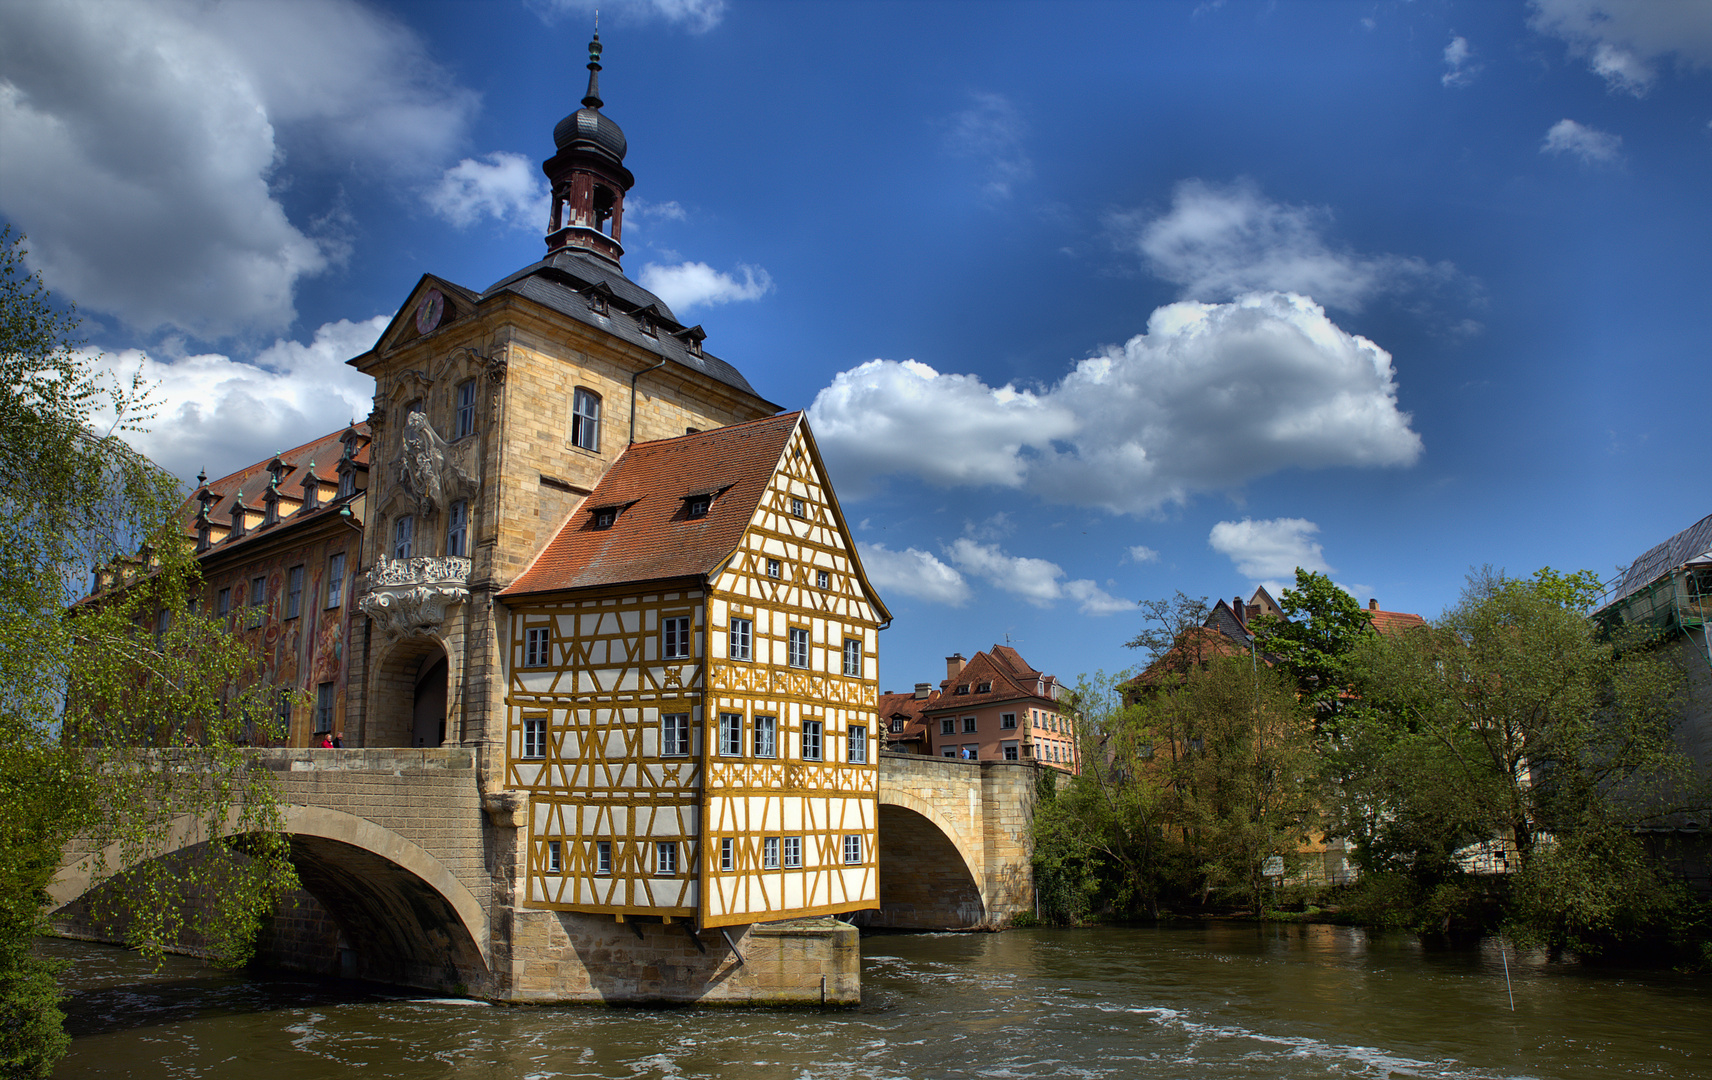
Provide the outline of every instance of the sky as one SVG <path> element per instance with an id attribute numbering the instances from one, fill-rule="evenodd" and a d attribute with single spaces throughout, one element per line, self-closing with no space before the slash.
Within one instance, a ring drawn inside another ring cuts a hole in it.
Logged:
<path id="1" fill-rule="evenodd" d="M 869 574 L 895 616 L 880 642 L 883 690 L 943 679 L 944 657 L 1007 643 L 1060 679 L 1135 666 L 1141 602 L 1182 593 L 1214 599 L 1289 585 L 1298 566 L 1327 573 L 1364 603 L 1435 617 L 1456 600 L 1471 567 L 1611 571 L 1711 512 L 1712 3 L 1660 0 L 1301 3 L 792 3 L 762 0 L 604 0 L 603 110 L 629 137 L 624 264 L 772 402 L 807 412 Z M 116 379 L 152 385 L 153 419 L 132 441 L 182 478 L 227 473 L 368 415 L 373 385 L 342 362 L 368 348 L 423 272 L 480 290 L 542 256 L 551 129 L 581 98 L 595 5 L 578 0 L 0 3 L 0 219 L 28 237 L 29 265 L 81 315 L 91 357 Z"/>

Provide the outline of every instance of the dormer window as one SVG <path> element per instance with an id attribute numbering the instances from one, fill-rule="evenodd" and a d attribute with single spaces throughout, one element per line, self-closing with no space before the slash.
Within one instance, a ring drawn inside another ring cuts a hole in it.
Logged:
<path id="1" fill-rule="evenodd" d="M 957 686 L 955 693 L 957 695 L 966 695 L 970 693 L 970 688 L 968 684 L 962 684 Z"/>
<path id="2" fill-rule="evenodd" d="M 618 507 L 602 507 L 594 510 L 592 517 L 592 527 L 599 529 L 608 529 L 615 523 L 618 513 Z"/>
<path id="3" fill-rule="evenodd" d="M 653 337 L 657 337 L 657 330 L 654 321 L 645 313 L 638 313 L 637 317 L 638 327 L 641 333 L 647 336 Z"/>
<path id="4" fill-rule="evenodd" d="M 337 498 L 345 498 L 355 493 L 355 479 L 354 470 L 347 468 L 341 472 L 339 481 Z"/>
<path id="5" fill-rule="evenodd" d="M 977 693 L 986 693 L 991 692 L 992 686 L 991 682 L 982 682 L 977 685 L 976 690 Z"/>
<path id="6" fill-rule="evenodd" d="M 712 501 L 711 496 L 703 494 L 689 497 L 686 501 L 686 516 L 691 519 L 705 517 L 709 511 Z"/>
<path id="7" fill-rule="evenodd" d="M 590 311 L 600 315 L 606 315 L 610 314 L 608 298 L 602 292 L 596 291 L 590 294 L 589 303 Z"/>

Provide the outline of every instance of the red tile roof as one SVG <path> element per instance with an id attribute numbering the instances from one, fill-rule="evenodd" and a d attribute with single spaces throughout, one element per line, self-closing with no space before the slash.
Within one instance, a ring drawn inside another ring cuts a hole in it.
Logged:
<path id="1" fill-rule="evenodd" d="M 343 454 L 342 439 L 349 427 L 334 431 L 302 445 L 275 455 L 285 464 L 279 485 L 281 494 L 292 500 L 301 499 L 303 481 L 312 462 L 317 476 L 331 483 L 337 483 L 336 468 Z M 262 509 L 270 478 L 268 467 L 275 458 L 271 457 L 204 485 L 218 497 L 210 504 L 209 518 L 217 526 L 230 526 L 234 499 L 241 499 L 245 506 L 258 511 Z M 187 536 L 195 537 L 200 503 L 197 494 L 203 489 L 199 488 L 180 507 L 179 516 Z M 354 427 L 363 438 L 354 456 L 355 464 L 366 468 L 370 459 L 369 428 L 365 420 Z M 259 534 L 252 528 L 239 541 Z M 209 550 L 222 549 L 227 541 L 223 541 Z"/>
<path id="2" fill-rule="evenodd" d="M 1428 625 L 1426 620 L 1418 614 L 1382 611 L 1375 609 L 1367 609 L 1374 629 L 1382 634 L 1397 634 Z"/>
<path id="3" fill-rule="evenodd" d="M 1031 666 L 1011 647 L 995 645 L 990 652 L 977 652 L 962 669 L 958 676 L 942 684 L 943 692 L 936 702 L 924 709 L 924 713 L 943 711 L 956 711 L 1025 698 L 1038 698 L 1051 701 L 1055 677 L 1043 675 Z M 1037 688 L 1037 680 L 1046 680 L 1045 688 Z M 991 687 L 986 691 L 979 690 L 984 683 Z M 958 693 L 959 687 L 966 687 L 968 692 Z"/>
<path id="4" fill-rule="evenodd" d="M 528 569 L 500 594 L 506 597 L 589 587 L 711 575 L 737 548 L 803 415 L 798 411 L 750 422 L 628 447 Z M 688 495 L 717 492 L 705 517 L 687 517 Z M 619 508 L 615 522 L 606 528 L 595 528 L 595 510 Z"/>

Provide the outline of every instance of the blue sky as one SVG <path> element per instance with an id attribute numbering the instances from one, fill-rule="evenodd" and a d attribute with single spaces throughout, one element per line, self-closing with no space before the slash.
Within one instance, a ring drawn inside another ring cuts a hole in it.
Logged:
<path id="1" fill-rule="evenodd" d="M 626 209 L 626 264 L 774 402 L 808 410 L 868 564 L 897 618 L 881 649 L 886 688 L 942 677 L 942 657 L 1010 639 L 1036 665 L 1065 677 L 1134 664 L 1135 601 L 1183 592 L 1226 598 L 1310 565 L 1385 608 L 1435 615 L 1454 599 L 1470 566 L 1589 568 L 1604 574 L 1712 510 L 1706 451 L 1712 383 L 1712 4 L 1679 2 L 892 4 L 661 0 L 602 4 L 605 112 L 625 128 L 636 185 Z M 371 387 L 341 363 L 365 348 L 424 271 L 480 289 L 539 257 L 544 210 L 539 168 L 556 121 L 577 106 L 593 5 L 578 3 L 150 3 L 0 3 L 0 217 L 30 236 L 31 258 L 58 296 L 77 302 L 105 366 L 156 381 L 160 410 L 141 446 L 183 476 L 224 473 L 366 414 Z"/>

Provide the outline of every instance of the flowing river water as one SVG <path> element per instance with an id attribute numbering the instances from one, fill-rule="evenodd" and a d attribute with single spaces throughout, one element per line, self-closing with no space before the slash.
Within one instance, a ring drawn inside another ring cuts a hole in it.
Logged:
<path id="1" fill-rule="evenodd" d="M 74 942 L 46 941 L 44 951 L 69 961 L 71 1052 L 56 1077 L 247 1078 L 302 1080 L 357 1074 L 369 1078 L 684 1078 L 1195 1077 L 1375 1077 L 1512 1078 L 1712 1077 L 1712 980 L 1663 972 L 1584 967 L 1505 949 L 1491 939 L 1479 948 L 1434 951 L 1409 936 L 1336 927 L 1213 923 L 1179 927 L 1012 931 L 1001 934 L 876 935 L 863 938 L 863 1005 L 849 1010 L 504 1007 L 296 977 L 225 973 L 185 958 L 170 958 L 158 972 L 126 951 Z M 1511 1012 L 1503 968 L 1507 958 L 1515 996 Z"/>

